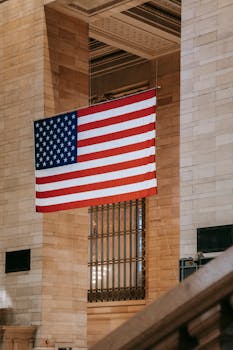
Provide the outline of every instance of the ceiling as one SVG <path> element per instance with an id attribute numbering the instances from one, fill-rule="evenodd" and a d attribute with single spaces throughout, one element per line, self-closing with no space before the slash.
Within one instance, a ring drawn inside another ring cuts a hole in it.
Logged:
<path id="1" fill-rule="evenodd" d="M 163 55 L 180 50 L 181 0 L 150 0 L 152 1 L 139 0 L 44 0 L 45 3 L 51 3 L 53 7 L 79 18 L 89 23 L 89 45 L 90 51 L 91 73 L 94 76 L 107 73 L 112 70 L 140 63 L 147 60 L 151 60 Z"/>

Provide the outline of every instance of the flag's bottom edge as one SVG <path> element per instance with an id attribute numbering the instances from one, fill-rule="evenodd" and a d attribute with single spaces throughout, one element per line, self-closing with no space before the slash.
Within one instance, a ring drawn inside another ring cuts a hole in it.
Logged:
<path id="1" fill-rule="evenodd" d="M 136 192 L 117 195 L 105 197 L 97 198 L 86 200 L 73 202 L 54 205 L 44 206 L 36 206 L 36 211 L 42 213 L 53 212 L 72 209 L 88 207 L 92 206 L 108 204 L 125 201 L 138 199 L 150 196 L 157 194 L 157 188 L 150 188 L 152 189 L 147 189 Z"/>

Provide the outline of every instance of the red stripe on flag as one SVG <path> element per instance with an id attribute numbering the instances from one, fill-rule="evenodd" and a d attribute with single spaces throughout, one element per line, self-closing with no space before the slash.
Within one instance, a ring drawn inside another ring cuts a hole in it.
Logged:
<path id="1" fill-rule="evenodd" d="M 106 126 L 117 124 L 123 122 L 129 121 L 135 119 L 136 119 L 150 115 L 154 113 L 155 113 L 155 105 L 151 107 L 147 108 L 133 112 L 110 118 L 93 122 L 82 124 L 84 125 L 78 125 L 78 132 L 81 132 L 89 130 L 95 129 Z"/>
<path id="2" fill-rule="evenodd" d="M 155 139 L 150 139 L 152 140 L 146 140 L 146 141 L 130 145 L 128 145 L 112 149 L 108 149 L 103 151 L 95 152 L 89 154 L 79 155 L 77 158 L 77 162 L 82 162 L 90 160 L 106 158 L 105 157 L 113 156 L 126 153 L 140 150 L 148 148 L 155 145 Z"/>
<path id="3" fill-rule="evenodd" d="M 36 178 L 36 184 L 42 184 L 49 183 L 66 180 L 82 177 L 95 175 L 115 171 L 122 170 L 139 166 L 144 165 L 155 162 L 155 157 L 154 155 L 150 155 L 150 156 L 139 159 L 124 162 L 115 164 L 108 165 L 91 169 L 81 170 L 67 173 L 50 176 L 40 177 L 42 178 Z"/>
<path id="4" fill-rule="evenodd" d="M 51 197 L 62 196 L 71 194 L 84 192 L 102 189 L 115 187 L 118 186 L 131 184 L 153 179 L 156 175 L 154 171 L 149 173 L 132 176 L 125 178 L 118 179 L 112 180 L 96 183 L 83 185 L 79 186 L 75 186 L 67 188 L 48 191 L 40 192 L 36 192 L 36 198 L 47 198 Z"/>
<path id="5" fill-rule="evenodd" d="M 87 115 L 109 110 L 115 108 L 125 106 L 133 103 L 142 101 L 150 98 L 155 97 L 156 93 L 157 92 L 153 89 L 151 90 L 127 97 L 112 101 L 108 101 L 97 105 L 78 110 L 78 117 L 86 116 Z"/>
<path id="6" fill-rule="evenodd" d="M 83 140 L 78 140 L 78 147 L 82 147 L 96 144 L 100 143 L 119 139 L 127 137 L 144 133 L 148 131 L 151 131 L 155 129 L 155 124 L 154 122 L 145 125 L 130 129 L 124 130 L 117 132 L 104 135 L 85 139 Z"/>
<path id="7" fill-rule="evenodd" d="M 149 188 L 149 189 L 123 194 L 97 198 L 93 199 L 86 200 L 67 203 L 47 206 L 36 206 L 36 211 L 39 212 L 52 212 L 61 210 L 65 210 L 84 207 L 91 206 L 106 204 L 137 199 L 146 197 L 157 194 L 157 188 Z"/>

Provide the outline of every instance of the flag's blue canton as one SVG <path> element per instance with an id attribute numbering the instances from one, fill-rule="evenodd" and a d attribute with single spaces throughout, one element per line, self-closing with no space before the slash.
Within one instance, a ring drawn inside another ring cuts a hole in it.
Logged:
<path id="1" fill-rule="evenodd" d="M 77 159 L 77 117 L 76 112 L 67 113 L 50 118 L 45 119 L 34 122 L 35 148 L 35 165 L 37 170 L 55 167 L 75 163 Z"/>

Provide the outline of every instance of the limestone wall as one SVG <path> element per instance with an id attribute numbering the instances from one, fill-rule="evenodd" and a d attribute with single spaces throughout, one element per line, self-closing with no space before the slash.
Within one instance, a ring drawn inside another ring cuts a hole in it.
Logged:
<path id="1" fill-rule="evenodd" d="M 148 62 L 133 67 L 96 78 L 92 80 L 92 94 L 102 96 L 107 92 L 125 90 L 140 86 L 149 87 L 155 87 L 157 83 L 162 88 L 157 90 L 157 120 L 156 124 L 157 134 L 156 142 L 157 152 L 156 158 L 157 164 L 158 194 L 146 199 L 146 298 L 142 301 L 130 301 L 98 303 L 92 303 L 88 305 L 88 344 L 91 345 L 131 317 L 148 303 L 164 294 L 178 283 L 179 235 L 179 106 L 180 78 L 179 69 L 180 57 L 179 52 L 159 58 L 157 62 Z"/>
<path id="2" fill-rule="evenodd" d="M 11 0 L 0 4 L 0 115 L 0 144 L 1 148 L 0 179 L 0 298 L 3 307 L 11 307 L 12 312 L 8 318 L 9 324 L 25 326 L 33 324 L 38 327 L 35 345 L 37 349 L 69 346 L 75 349 L 86 349 L 87 318 L 86 313 L 87 267 L 87 244 L 88 222 L 87 210 L 69 211 L 44 215 L 35 212 L 34 201 L 34 155 L 33 120 L 74 109 L 88 104 L 88 25 L 58 13 L 51 8 L 44 11 L 43 1 Z M 5 274 L 5 251 L 31 249 L 31 270 L 26 272 L 17 272 Z"/>
<path id="3" fill-rule="evenodd" d="M 43 76 L 44 63 L 43 58 L 44 32 L 44 20 L 43 7 L 37 2 L 24 0 L 20 1 L 12 0 L 0 4 L 0 134 L 0 217 L 0 298 L 5 295 L 6 303 L 14 309 L 14 323 L 25 325 L 33 324 L 37 325 L 40 321 L 41 295 L 42 267 L 41 257 L 42 253 L 42 215 L 36 213 L 34 206 L 34 161 L 33 138 L 33 120 L 44 117 Z M 24 249 L 31 248 L 31 271 L 5 274 L 5 252 Z"/>
<path id="4" fill-rule="evenodd" d="M 233 29 L 232 25 L 233 5 L 232 0 L 183 0 L 182 5 L 182 31 L 181 54 L 181 123 L 180 132 L 181 150 L 180 154 L 181 160 L 181 256 L 193 256 L 196 251 L 196 228 L 229 224 L 233 224 L 233 100 L 232 96 L 233 88 Z"/>

